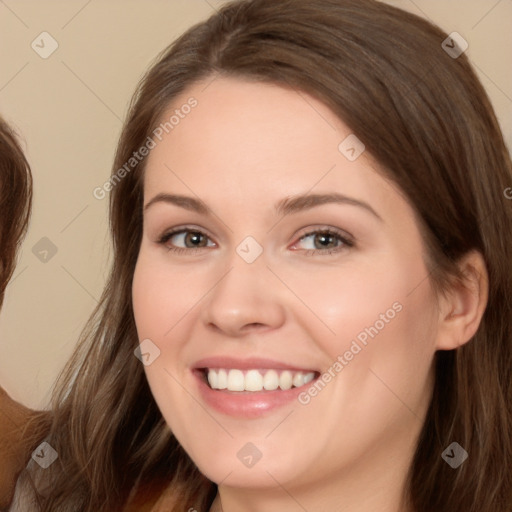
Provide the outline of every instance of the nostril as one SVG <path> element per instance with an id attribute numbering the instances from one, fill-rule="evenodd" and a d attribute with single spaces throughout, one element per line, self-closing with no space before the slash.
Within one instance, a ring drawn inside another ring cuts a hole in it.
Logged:
<path id="1" fill-rule="evenodd" d="M 259 323 L 251 323 L 246 325 L 242 328 L 245 330 L 255 329 L 259 329 L 266 328 L 265 324 Z"/>

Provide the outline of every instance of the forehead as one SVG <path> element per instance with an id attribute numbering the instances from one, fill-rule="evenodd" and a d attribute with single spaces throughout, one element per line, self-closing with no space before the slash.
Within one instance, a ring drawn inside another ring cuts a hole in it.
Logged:
<path id="1" fill-rule="evenodd" d="M 207 203 L 229 200 L 246 206 L 252 202 L 275 202 L 284 196 L 316 192 L 334 191 L 355 196 L 365 196 L 365 200 L 375 203 L 387 203 L 392 206 L 396 192 L 380 174 L 377 163 L 365 152 L 351 162 L 339 148 L 341 142 L 351 135 L 350 129 L 324 104 L 306 93 L 272 84 L 225 77 L 194 84 L 174 100 L 162 117 L 163 133 L 148 157 L 144 182 L 145 200 L 159 192 L 194 193 Z"/>

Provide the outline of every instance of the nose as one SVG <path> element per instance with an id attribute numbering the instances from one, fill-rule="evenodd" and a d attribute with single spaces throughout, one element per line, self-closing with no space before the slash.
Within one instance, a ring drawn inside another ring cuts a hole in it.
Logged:
<path id="1" fill-rule="evenodd" d="M 261 256 L 257 261 L 249 264 L 242 260 L 238 261 L 233 260 L 231 266 L 203 301 L 202 320 L 206 327 L 231 337 L 241 337 L 253 331 L 265 331 L 279 328 L 285 321 L 285 293 L 281 284 L 267 267 Z"/>

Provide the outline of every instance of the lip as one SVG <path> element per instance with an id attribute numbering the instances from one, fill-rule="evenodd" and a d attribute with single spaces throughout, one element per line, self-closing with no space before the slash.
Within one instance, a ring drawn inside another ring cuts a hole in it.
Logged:
<path id="1" fill-rule="evenodd" d="M 216 356 L 199 360 L 193 365 L 193 369 L 217 368 L 249 370 L 250 369 L 271 369 L 297 371 L 308 372 L 313 371 L 317 372 L 317 369 L 291 365 L 275 360 L 264 358 L 253 358 L 239 359 L 228 356 Z"/>
<path id="2" fill-rule="evenodd" d="M 259 418 L 269 414 L 273 411 L 297 400 L 298 395 L 313 384 L 320 375 L 319 371 L 299 366 L 295 366 L 273 360 L 261 358 L 238 359 L 231 357 L 212 357 L 197 361 L 191 370 L 197 384 L 199 393 L 206 405 L 223 414 L 234 417 L 249 419 Z M 286 390 L 281 390 L 254 392 L 240 392 L 224 390 L 212 390 L 206 381 L 205 372 L 206 368 L 246 369 L 272 369 L 308 372 L 315 371 L 315 379 L 304 385 Z"/>

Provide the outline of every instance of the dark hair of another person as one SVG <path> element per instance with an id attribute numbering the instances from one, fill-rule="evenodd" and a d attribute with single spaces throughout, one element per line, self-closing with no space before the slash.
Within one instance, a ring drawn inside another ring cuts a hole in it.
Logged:
<path id="1" fill-rule="evenodd" d="M 3 302 L 5 289 L 14 272 L 18 251 L 23 238 L 26 233 L 31 213 L 32 189 L 32 177 L 30 167 L 21 148 L 16 135 L 12 128 L 0 117 L 0 307 Z"/>

